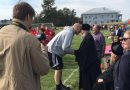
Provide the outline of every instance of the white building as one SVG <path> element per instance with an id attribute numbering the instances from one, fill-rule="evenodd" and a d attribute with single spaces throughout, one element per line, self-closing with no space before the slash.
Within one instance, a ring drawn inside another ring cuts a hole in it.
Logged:
<path id="1" fill-rule="evenodd" d="M 87 23 L 91 25 L 96 24 L 101 24 L 115 22 L 122 21 L 122 14 L 121 14 L 117 11 L 112 10 L 104 7 L 100 8 L 95 8 L 91 9 L 84 13 L 83 13 L 81 17 L 82 17 L 83 23 Z"/>

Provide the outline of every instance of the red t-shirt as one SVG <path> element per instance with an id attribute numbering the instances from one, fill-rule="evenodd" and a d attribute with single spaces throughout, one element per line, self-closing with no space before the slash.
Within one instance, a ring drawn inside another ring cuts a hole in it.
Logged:
<path id="1" fill-rule="evenodd" d="M 31 28 L 30 33 L 35 36 L 38 34 L 37 30 L 35 28 Z"/>
<path id="2" fill-rule="evenodd" d="M 48 30 L 44 30 L 44 34 L 46 35 L 46 39 L 44 40 L 46 45 L 47 43 L 48 45 L 48 42 L 55 36 L 55 32 L 53 30 L 47 29 Z"/>

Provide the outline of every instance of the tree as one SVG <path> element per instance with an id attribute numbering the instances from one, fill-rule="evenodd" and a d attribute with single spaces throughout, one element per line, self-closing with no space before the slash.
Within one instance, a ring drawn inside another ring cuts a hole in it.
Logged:
<path id="1" fill-rule="evenodd" d="M 43 11 L 47 11 L 52 9 L 54 7 L 52 6 L 56 3 L 53 3 L 56 1 L 54 0 L 43 0 L 43 4 L 42 5 Z"/>
<path id="2" fill-rule="evenodd" d="M 62 10 L 64 16 L 62 17 L 64 17 L 64 21 L 65 25 L 71 25 L 75 23 L 75 22 L 79 22 L 79 18 L 76 17 L 76 13 L 74 9 L 72 10 L 71 10 L 68 8 L 63 8 L 63 12 Z"/>
<path id="3" fill-rule="evenodd" d="M 43 4 L 41 5 L 43 9 L 39 15 L 37 16 L 36 21 L 37 19 L 40 23 L 43 22 L 48 23 L 52 22 L 55 24 L 53 25 L 59 26 L 72 25 L 74 23 L 79 21 L 79 18 L 74 16 L 76 16 L 76 13 L 74 9 L 73 10 L 69 10 L 71 9 L 65 7 L 65 8 L 58 10 L 57 11 L 57 7 L 54 6 L 55 2 L 55 0 L 43 0 Z"/>
<path id="4" fill-rule="evenodd" d="M 45 22 L 53 22 L 55 19 L 54 15 L 55 17 L 57 13 L 56 7 L 54 7 L 55 2 L 54 4 L 55 0 L 43 0 L 43 2 L 42 6 L 43 10 L 40 14 L 39 16 L 43 18 L 40 18 Z M 45 17 L 42 17 L 43 16 Z"/>

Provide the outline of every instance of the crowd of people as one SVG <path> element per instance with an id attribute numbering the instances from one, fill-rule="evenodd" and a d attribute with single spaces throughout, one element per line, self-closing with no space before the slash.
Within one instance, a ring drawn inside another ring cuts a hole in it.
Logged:
<path id="1" fill-rule="evenodd" d="M 20 2 L 13 7 L 13 15 L 12 24 L 2 27 L 0 31 L 0 61 L 2 65 L 0 73 L 0 90 L 41 90 L 40 83 L 40 76 L 48 73 L 50 66 L 54 71 L 54 76 L 55 86 L 56 90 L 71 90 L 71 88 L 62 84 L 62 73 L 64 68 L 63 59 L 64 55 L 70 54 L 75 56 L 75 60 L 78 64 L 79 68 L 79 90 L 130 90 L 130 60 L 129 62 L 130 54 L 130 30 L 126 31 L 125 29 L 119 29 L 117 25 L 113 26 L 116 28 L 111 32 L 110 37 L 113 41 L 111 48 L 112 52 L 111 55 L 111 59 L 114 62 L 110 66 L 106 71 L 102 73 L 100 66 L 101 60 L 104 55 L 106 44 L 104 35 L 100 31 L 101 28 L 97 25 L 92 26 L 92 32 L 90 24 L 85 24 L 75 23 L 74 25 L 65 27 L 62 31 L 55 35 L 55 32 L 42 25 L 39 27 L 38 31 L 30 27 L 33 21 L 33 17 L 35 16 L 35 12 L 31 5 L 25 2 Z M 80 47 L 76 50 L 71 48 L 72 40 L 75 35 L 79 35 L 81 32 L 82 40 Z"/>
<path id="2" fill-rule="evenodd" d="M 47 45 L 47 44 L 55 35 L 55 31 L 51 29 L 46 26 L 43 25 L 45 24 L 38 24 L 40 25 L 36 28 L 30 27 L 30 33 L 38 38 L 38 39 L 43 45 Z"/>

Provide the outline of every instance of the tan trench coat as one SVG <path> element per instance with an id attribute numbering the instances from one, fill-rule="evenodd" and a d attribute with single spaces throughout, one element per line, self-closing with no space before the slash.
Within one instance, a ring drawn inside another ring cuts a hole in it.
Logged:
<path id="1" fill-rule="evenodd" d="M 29 33 L 21 28 L 18 27 L 14 25 L 7 25 L 9 26 L 5 26 L 1 31 L 0 29 L 0 64 L 1 62 L 0 71 L 0 90 L 40 90 L 40 75 L 44 75 L 48 73 L 49 69 L 49 63 L 47 54 L 48 53 L 43 50 L 41 50 L 40 44 L 38 40 L 33 36 Z"/>

